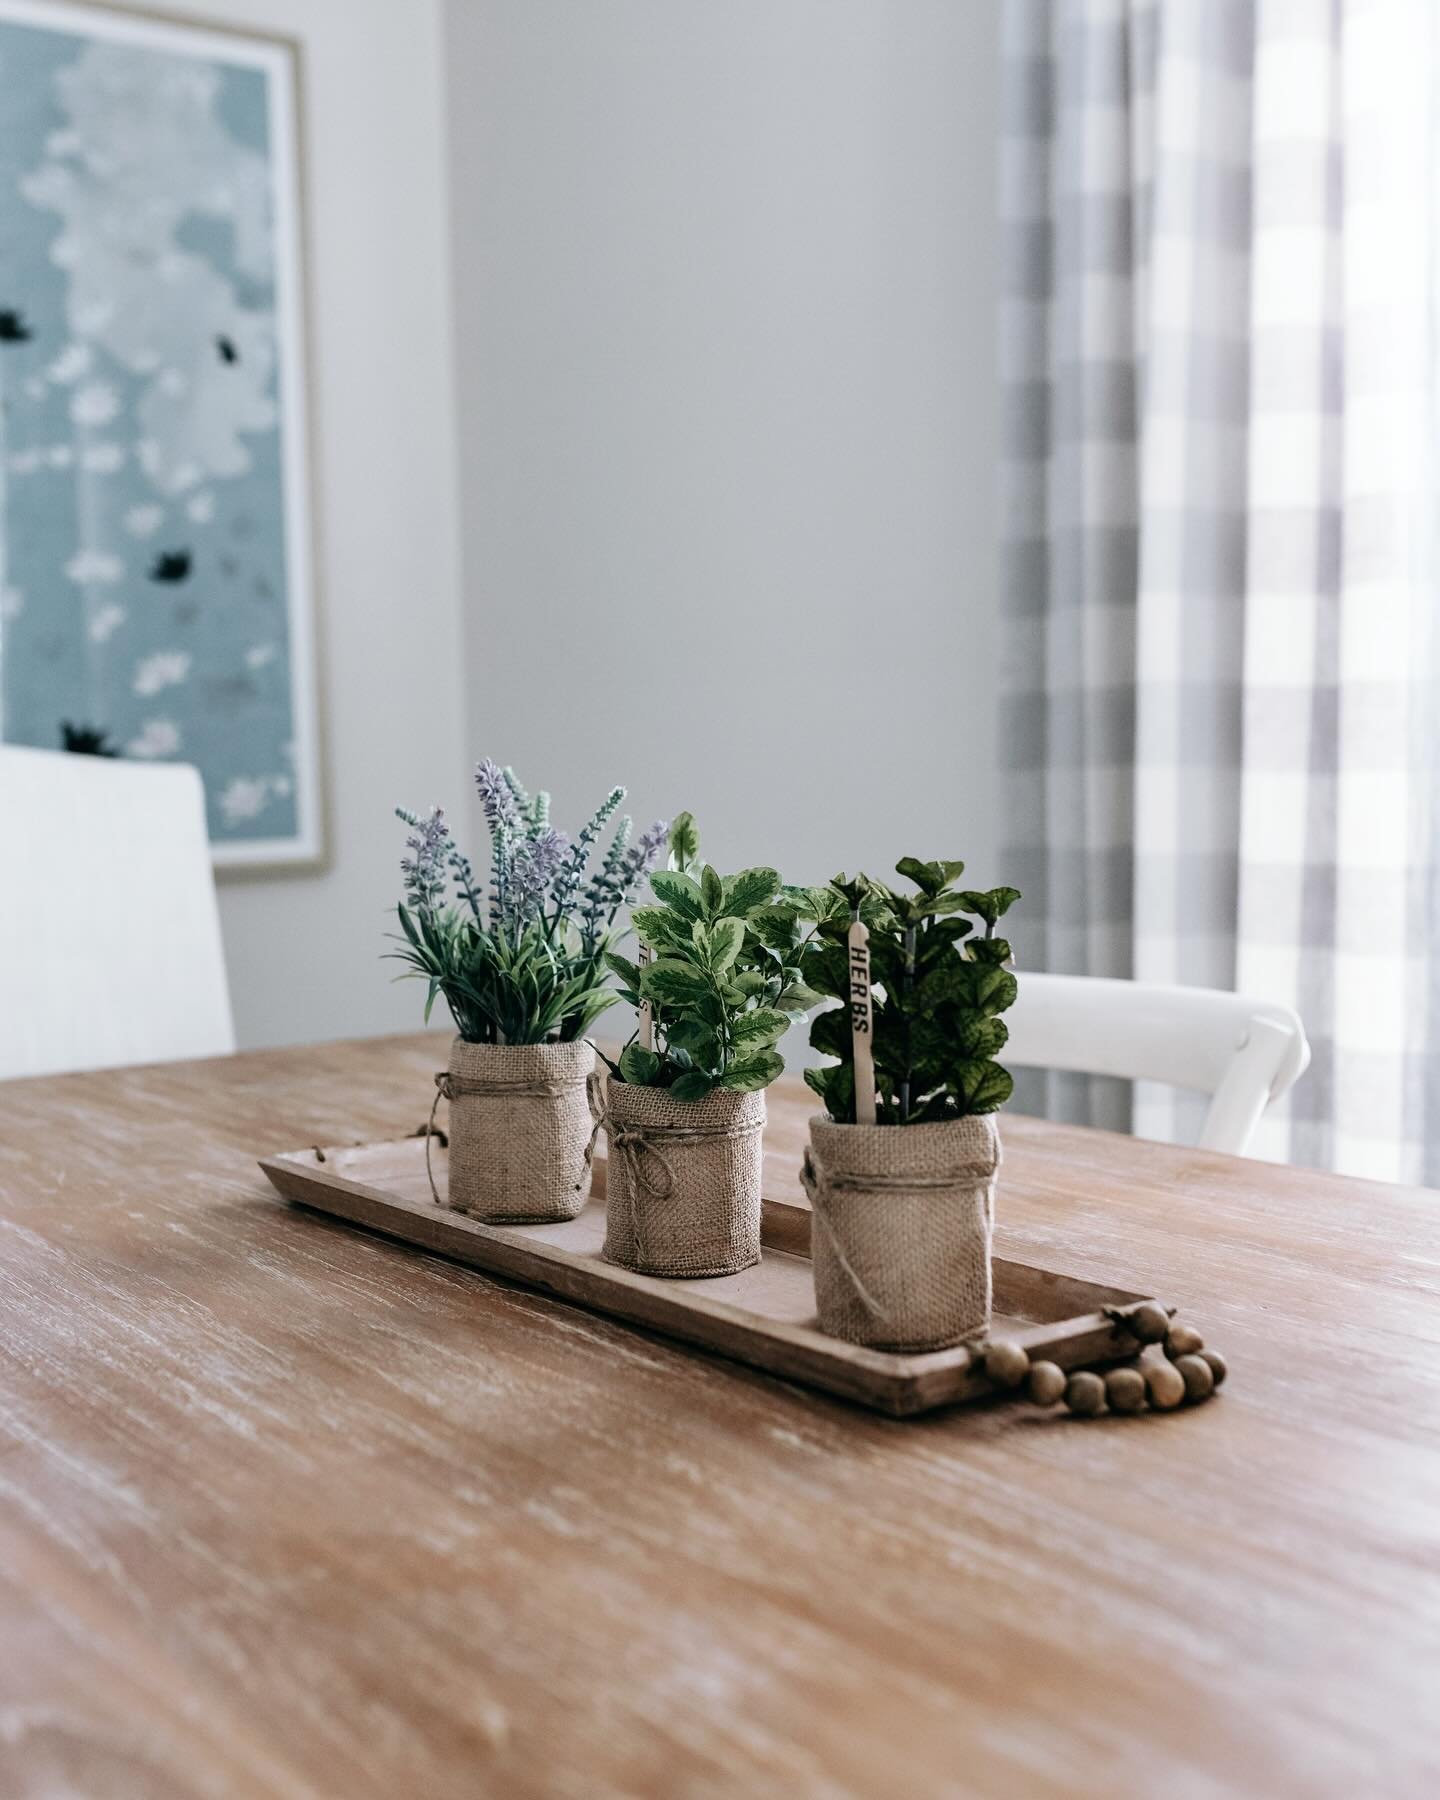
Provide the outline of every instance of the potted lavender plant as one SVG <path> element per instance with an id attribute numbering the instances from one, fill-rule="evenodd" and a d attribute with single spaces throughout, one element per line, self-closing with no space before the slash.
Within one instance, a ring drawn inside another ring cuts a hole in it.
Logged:
<path id="1" fill-rule="evenodd" d="M 617 916 L 653 862 L 666 836 L 662 822 L 631 843 L 631 820 L 621 817 L 596 868 L 590 858 L 625 795 L 614 788 L 573 839 L 551 826 L 547 793 L 530 798 L 511 770 L 486 759 L 475 771 L 491 842 L 489 892 L 483 898 L 470 860 L 458 849 L 440 807 L 423 816 L 396 809 L 411 830 L 402 864 L 405 898 L 396 909 L 403 934 L 396 957 L 428 985 L 425 1019 L 442 995 L 457 1026 L 447 1069 L 436 1076 L 437 1097 L 450 1100 L 449 1206 L 488 1222 L 540 1222 L 572 1218 L 585 1205 L 591 1133 L 587 1088 L 595 1053 L 583 1034 L 618 997 L 607 981 L 607 959 L 618 939 Z"/>
<path id="2" fill-rule="evenodd" d="M 777 1042 L 793 1020 L 817 998 L 799 980 L 805 898 L 800 890 L 784 889 L 775 870 L 755 867 L 725 878 L 700 860 L 694 821 L 685 813 L 670 830 L 670 868 L 650 878 L 656 904 L 635 909 L 632 921 L 649 960 L 642 965 L 610 953 L 624 996 L 642 1008 L 642 1041 L 632 1041 L 610 1069 L 601 1121 L 610 1138 L 605 1258 L 648 1274 L 695 1278 L 734 1273 L 760 1259 L 762 1136 L 766 1113 L 763 1091 L 784 1069 Z"/>
<path id="3" fill-rule="evenodd" d="M 812 1202 L 812 1255 L 820 1326 L 832 1335 L 870 1347 L 917 1352 L 945 1347 L 986 1331 L 990 1318 L 993 1194 L 1000 1153 L 995 1114 L 1013 1090 L 1010 1074 L 994 1059 L 1008 1038 L 1001 1014 L 1017 996 L 1008 943 L 995 935 L 996 922 L 1020 896 L 1012 887 L 980 892 L 956 888 L 964 864 L 903 858 L 896 869 L 920 890 L 904 896 L 866 878 L 833 881 L 827 909 L 801 965 L 808 984 L 843 1004 L 816 1016 L 810 1043 L 838 1061 L 805 1073 L 827 1110 L 812 1120 L 803 1177 Z M 984 934 L 976 938 L 966 912 L 984 921 Z"/>

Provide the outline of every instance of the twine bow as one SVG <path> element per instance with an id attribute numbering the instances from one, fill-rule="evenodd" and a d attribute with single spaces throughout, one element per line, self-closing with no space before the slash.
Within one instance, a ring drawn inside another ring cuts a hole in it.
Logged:
<path id="1" fill-rule="evenodd" d="M 594 1123 L 586 1154 L 587 1164 L 591 1159 L 600 1130 L 606 1131 L 612 1151 L 624 1161 L 633 1185 L 655 1199 L 664 1200 L 673 1196 L 676 1178 L 674 1167 L 657 1139 L 670 1146 L 744 1136 L 760 1128 L 759 1120 L 698 1126 L 653 1124 L 641 1126 L 620 1122 L 605 1104 L 603 1080 L 598 1072 L 588 1077 L 587 1088 Z"/>

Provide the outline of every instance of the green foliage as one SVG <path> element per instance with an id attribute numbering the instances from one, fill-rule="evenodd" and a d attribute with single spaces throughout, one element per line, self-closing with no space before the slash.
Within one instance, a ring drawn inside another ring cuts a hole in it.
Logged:
<path id="1" fill-rule="evenodd" d="M 700 859 L 699 837 L 690 814 L 682 814 L 670 828 L 670 868 L 650 877 L 656 904 L 633 909 L 631 923 L 655 959 L 644 967 L 611 951 L 605 961 L 621 983 L 621 995 L 633 1004 L 651 1004 L 656 1049 L 648 1052 L 632 1041 L 612 1068 L 620 1078 L 633 1084 L 668 1088 L 678 1100 L 699 1101 L 717 1089 L 740 1092 L 765 1088 L 783 1071 L 783 1059 L 775 1046 L 794 1020 L 820 999 L 800 977 L 815 895 L 829 909 L 828 890 L 787 889 L 774 869 L 752 867 L 725 878 Z"/>
<path id="2" fill-rule="evenodd" d="M 631 843 L 631 819 L 621 817 L 603 854 L 599 842 L 625 794 L 613 787 L 573 839 L 551 827 L 547 793 L 530 797 L 513 772 L 485 759 L 474 774 L 490 835 L 489 902 L 467 856 L 458 848 L 440 806 L 423 816 L 402 808 L 396 813 L 411 829 L 401 866 L 406 897 L 397 910 L 402 933 L 392 957 L 405 965 L 405 974 L 427 982 L 426 1021 L 438 996 L 444 996 L 462 1038 L 475 1043 L 529 1044 L 579 1039 L 618 996 L 607 984 L 606 958 L 620 938 L 617 916 L 652 863 L 667 833 L 660 821 Z"/>
<path id="3" fill-rule="evenodd" d="M 956 888 L 965 866 L 959 861 L 926 862 L 907 856 L 896 867 L 919 891 L 905 896 L 861 875 L 853 881 L 837 875 L 824 900 L 817 896 L 812 907 L 819 925 L 801 961 L 803 979 L 813 991 L 843 1003 L 816 1016 L 809 1036 L 813 1047 L 840 1060 L 830 1066 L 806 1070 L 805 1079 L 837 1122 L 855 1122 L 855 1081 L 850 1023 L 847 936 L 856 908 L 869 928 L 877 1121 L 883 1125 L 931 1122 L 997 1110 L 1011 1096 L 1012 1077 L 995 1059 L 1009 1036 L 1000 1015 L 1012 1005 L 1018 992 L 1007 941 L 995 936 L 995 925 L 1021 895 L 1009 886 L 983 892 Z M 984 937 L 975 937 L 967 912 L 985 923 Z"/>
<path id="4" fill-rule="evenodd" d="M 617 998 L 613 989 L 600 985 L 601 967 L 566 943 L 553 943 L 540 923 L 532 923 L 515 932 L 486 930 L 468 911 L 453 907 L 438 910 L 412 909 L 403 903 L 396 908 L 405 939 L 395 956 L 409 965 L 407 971 L 428 981 L 424 1017 L 428 1025 L 436 998 L 444 995 L 460 1037 L 470 1042 L 524 1044 L 578 1040 Z"/>

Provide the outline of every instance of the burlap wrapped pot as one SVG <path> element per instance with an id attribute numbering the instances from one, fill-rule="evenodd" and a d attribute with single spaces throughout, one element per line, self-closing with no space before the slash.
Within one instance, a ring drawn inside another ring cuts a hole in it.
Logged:
<path id="1" fill-rule="evenodd" d="M 719 1277 L 748 1267 L 760 1259 L 762 1136 L 767 1111 L 762 1091 L 740 1094 L 717 1090 L 700 1102 L 676 1102 L 666 1089 L 633 1085 L 611 1078 L 604 1083 L 603 1111 L 598 1120 L 608 1137 L 606 1259 L 645 1274 L 683 1278 Z"/>
<path id="2" fill-rule="evenodd" d="M 449 1099 L 449 1207 L 488 1223 L 533 1223 L 571 1219 L 583 1209 L 589 1190 L 591 1122 L 586 1082 L 594 1070 L 594 1048 L 583 1042 L 525 1045 L 477 1045 L 457 1037 L 452 1045 L 448 1069 L 436 1076 L 437 1096 Z"/>
<path id="3" fill-rule="evenodd" d="M 837 1124 L 823 1114 L 810 1120 L 810 1142 L 802 1177 L 812 1205 L 812 1260 L 820 1328 L 828 1334 L 867 1347 L 913 1352 L 941 1349 L 986 1332 L 990 1322 L 994 1181 L 1001 1153 L 994 1114 L 910 1126 Z"/>

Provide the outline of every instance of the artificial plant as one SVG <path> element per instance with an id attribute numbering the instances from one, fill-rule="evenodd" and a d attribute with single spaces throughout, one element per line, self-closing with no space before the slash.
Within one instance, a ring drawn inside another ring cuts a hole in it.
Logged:
<path id="1" fill-rule="evenodd" d="M 611 952 L 606 960 L 620 978 L 624 999 L 651 1007 L 653 1049 L 631 1040 L 611 1069 L 622 1081 L 666 1088 L 680 1101 L 699 1101 L 717 1089 L 744 1093 L 766 1087 L 784 1070 L 777 1044 L 794 1019 L 819 999 L 801 980 L 800 965 L 808 939 L 807 920 L 816 901 L 809 891 L 785 887 L 776 870 L 758 866 L 724 877 L 700 858 L 698 832 L 689 813 L 678 816 L 669 834 L 669 868 L 650 876 L 655 904 L 634 908 L 632 919 L 638 938 L 655 959 L 644 966 Z"/>
<path id="2" fill-rule="evenodd" d="M 632 844 L 630 818 L 620 818 L 597 868 L 590 859 L 626 792 L 614 787 L 574 838 L 550 825 L 548 793 L 529 796 L 512 771 L 486 759 L 475 774 L 490 837 L 489 894 L 483 893 L 470 860 L 460 850 L 438 805 L 424 816 L 396 808 L 411 831 L 401 865 L 406 896 L 396 909 L 403 934 L 396 955 L 410 975 L 427 981 L 426 1022 L 437 997 L 443 995 L 462 1039 L 475 1043 L 531 1044 L 578 1039 L 618 995 L 607 984 L 606 955 L 620 938 L 616 920 L 665 842 L 666 825 L 659 821 Z"/>
<path id="3" fill-rule="evenodd" d="M 906 857 L 895 868 L 920 891 L 906 896 L 862 875 L 852 882 L 839 875 L 830 885 L 813 938 L 801 961 L 803 981 L 821 995 L 848 1003 L 851 993 L 846 939 L 854 916 L 862 917 L 869 931 L 873 1053 L 876 1084 L 876 1123 L 898 1125 L 939 1121 L 998 1110 L 1013 1092 L 1012 1076 L 995 1060 L 1008 1038 L 1001 1014 L 1013 1004 L 1017 990 L 1008 941 L 996 935 L 997 923 L 1021 895 L 1011 886 L 982 891 L 958 889 L 964 863 Z M 804 1072 L 835 1122 L 855 1122 L 854 1054 L 849 1011 L 846 1006 L 820 1012 L 811 1025 L 810 1044 L 839 1062 Z M 984 926 L 975 936 L 975 918 Z"/>

